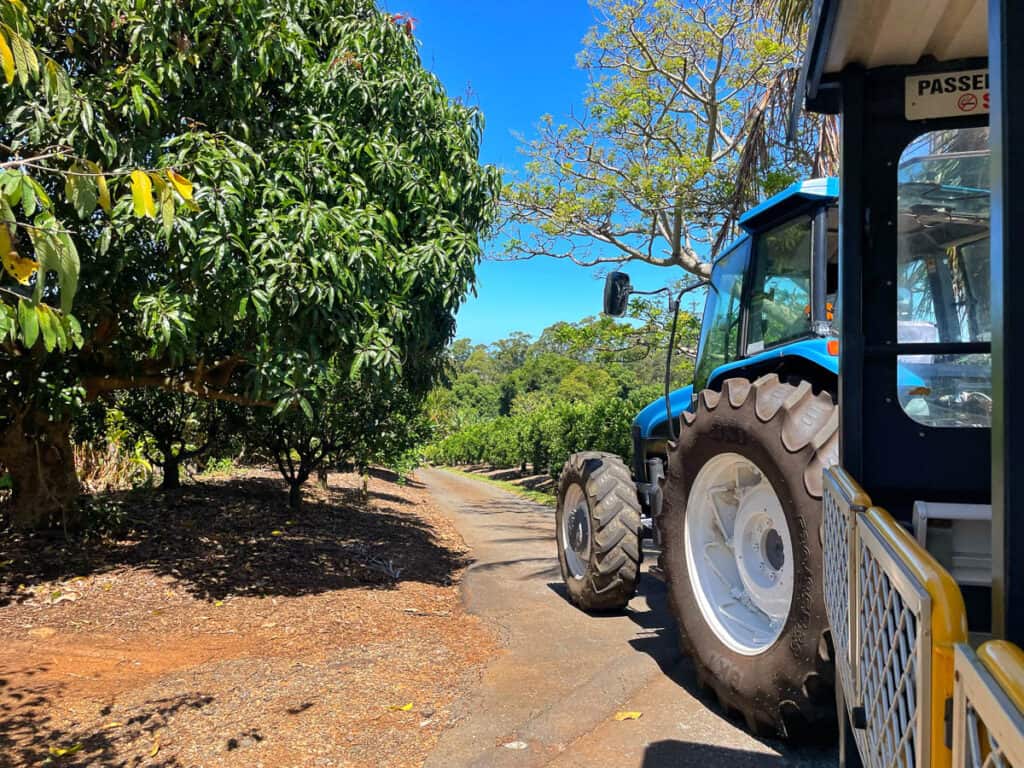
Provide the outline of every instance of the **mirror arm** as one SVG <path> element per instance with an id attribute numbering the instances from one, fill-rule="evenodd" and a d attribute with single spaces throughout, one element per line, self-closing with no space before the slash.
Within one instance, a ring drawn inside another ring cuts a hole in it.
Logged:
<path id="1" fill-rule="evenodd" d="M 674 296 L 669 299 L 668 309 L 672 314 L 672 319 L 666 363 L 664 382 L 664 395 L 669 437 L 673 443 L 678 439 L 672 417 L 670 400 L 672 360 L 674 349 L 678 317 L 682 297 L 687 293 L 707 285 L 712 285 L 709 281 L 701 280 L 694 284 L 683 288 Z M 648 293 L 659 293 L 670 289 L 664 288 L 657 291 L 653 291 Z"/>

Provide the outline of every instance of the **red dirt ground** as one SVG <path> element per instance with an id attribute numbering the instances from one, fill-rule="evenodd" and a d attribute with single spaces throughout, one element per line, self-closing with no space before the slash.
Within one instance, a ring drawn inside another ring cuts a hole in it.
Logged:
<path id="1" fill-rule="evenodd" d="M 328 492 L 310 489 L 308 506 L 298 515 L 288 512 L 283 489 L 270 473 L 248 472 L 246 476 L 194 485 L 166 498 L 150 492 L 125 495 L 119 502 L 127 518 L 119 535 L 81 545 L 5 537 L 0 544 L 0 766 L 56 765 L 65 766 L 419 766 L 452 717 L 453 704 L 467 692 L 498 645 L 489 630 L 463 610 L 456 584 L 466 564 L 464 542 L 420 487 L 372 478 L 369 503 L 360 502 L 356 476 L 331 475 Z"/>

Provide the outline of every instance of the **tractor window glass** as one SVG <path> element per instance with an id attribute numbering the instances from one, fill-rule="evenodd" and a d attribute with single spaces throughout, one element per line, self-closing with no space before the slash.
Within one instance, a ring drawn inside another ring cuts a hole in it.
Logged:
<path id="1" fill-rule="evenodd" d="M 811 275 L 812 219 L 805 216 L 786 223 L 758 237 L 754 275 L 752 287 L 747 352 L 751 354 L 775 345 L 806 336 L 811 332 Z"/>
<path id="2" fill-rule="evenodd" d="M 744 241 L 717 261 L 713 269 L 710 286 L 704 312 L 697 366 L 694 381 L 695 391 L 704 387 L 715 368 L 738 358 L 741 321 L 741 305 L 744 278 L 749 256 L 749 241 Z"/>
<path id="3" fill-rule="evenodd" d="M 897 341 L 901 343 L 954 345 L 991 341 L 990 296 L 990 196 L 988 128 L 972 128 L 929 132 L 908 145 L 900 161 L 898 183 Z M 903 410 L 919 423 L 937 427 L 988 427 L 991 421 L 991 354 L 972 350 L 957 352 L 955 346 L 936 354 L 901 355 L 898 360 L 898 393 Z"/>

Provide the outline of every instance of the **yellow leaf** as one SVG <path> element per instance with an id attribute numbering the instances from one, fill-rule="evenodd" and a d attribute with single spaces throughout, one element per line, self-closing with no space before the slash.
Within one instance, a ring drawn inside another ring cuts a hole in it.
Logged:
<path id="1" fill-rule="evenodd" d="M 101 730 L 108 730 L 124 726 L 124 722 L 111 722 L 101 727 Z"/>
<path id="2" fill-rule="evenodd" d="M 0 55 L 7 85 L 11 85 L 15 78 L 15 65 L 12 51 L 8 44 L 4 35 L 0 32 Z"/>
<path id="3" fill-rule="evenodd" d="M 49 746 L 49 754 L 54 757 L 62 757 L 75 754 L 82 750 L 84 745 L 82 743 L 78 743 L 70 747 L 61 747 Z"/>
<path id="4" fill-rule="evenodd" d="M 175 189 L 184 200 L 188 201 L 192 201 L 192 192 L 193 186 L 190 181 L 176 172 L 172 169 L 168 169 L 167 173 L 168 177 Z"/>
<path id="5" fill-rule="evenodd" d="M 2 253 L 2 259 L 5 270 L 21 284 L 25 284 L 29 283 L 31 276 L 38 270 L 39 266 L 38 262 L 30 258 L 21 257 L 16 251 L 10 250 Z"/>
<path id="6" fill-rule="evenodd" d="M 92 172 L 96 174 L 95 178 L 97 187 L 98 197 L 98 203 L 103 210 L 109 215 L 112 207 L 109 189 L 106 179 L 100 167 L 97 163 L 90 161 L 86 161 L 86 164 Z"/>
<path id="7" fill-rule="evenodd" d="M 38 262 L 30 258 L 22 257 L 14 248 L 10 230 L 8 224 L 0 223 L 0 256 L 5 270 L 21 284 L 27 284 L 32 276 L 39 268 Z"/>
<path id="8" fill-rule="evenodd" d="M 642 712 L 636 711 L 619 711 L 614 716 L 614 721 L 637 720 L 642 717 Z"/>
<path id="9" fill-rule="evenodd" d="M 412 701 L 402 705 L 392 705 L 388 708 L 395 711 L 403 711 L 407 712 L 413 710 L 413 705 Z"/>
<path id="10" fill-rule="evenodd" d="M 272 530 L 271 533 L 272 536 L 280 536 L 284 533 L 280 530 Z"/>
<path id="11" fill-rule="evenodd" d="M 155 218 L 155 203 L 152 192 L 152 184 L 148 175 L 140 170 L 134 170 L 131 174 L 132 192 L 134 212 L 137 217 L 144 217 Z"/>
<path id="12" fill-rule="evenodd" d="M 160 738 L 158 735 L 154 740 L 153 746 L 148 755 L 149 757 L 153 757 L 159 752 L 160 746 Z"/>
<path id="13" fill-rule="evenodd" d="M 214 606 L 219 607 L 224 605 L 224 602 L 220 600 L 214 602 Z"/>

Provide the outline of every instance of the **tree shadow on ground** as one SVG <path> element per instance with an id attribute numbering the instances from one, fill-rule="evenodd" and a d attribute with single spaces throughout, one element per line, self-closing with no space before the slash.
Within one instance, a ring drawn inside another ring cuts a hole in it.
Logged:
<path id="1" fill-rule="evenodd" d="M 308 486 L 307 502 L 299 513 L 289 510 L 281 483 L 267 474 L 192 485 L 168 495 L 146 490 L 113 495 L 105 502 L 117 506 L 124 518 L 114 535 L 69 541 L 60 536 L 0 534 L 0 606 L 28 597 L 33 585 L 78 576 L 90 576 L 126 567 L 148 569 L 157 574 L 172 576 L 197 598 L 219 601 L 230 596 L 296 596 L 357 587 L 390 588 L 399 580 L 446 585 L 466 563 L 463 551 L 438 539 L 434 530 L 413 512 L 410 502 L 396 494 L 371 492 L 368 505 L 356 489 L 318 490 Z"/>
<path id="2" fill-rule="evenodd" d="M 59 699 L 60 683 L 23 683 L 46 671 L 45 665 L 27 669 L 0 669 L 0 764 L 41 765 L 51 764 L 69 767 L 99 766 L 105 768 L 119 768 L 127 764 L 118 750 L 128 744 L 139 744 L 138 751 L 145 754 L 158 744 L 158 734 L 179 711 L 200 710 L 213 702 L 213 697 L 196 692 L 154 699 L 112 716 L 107 727 L 82 729 L 73 726 L 64 727 L 58 722 L 51 708 L 51 700 Z M 158 756 L 155 752 L 144 761 L 146 765 L 161 768 L 177 768 L 180 764 L 176 758 Z M 23 681 L 19 688 L 14 688 L 13 679 Z"/>

